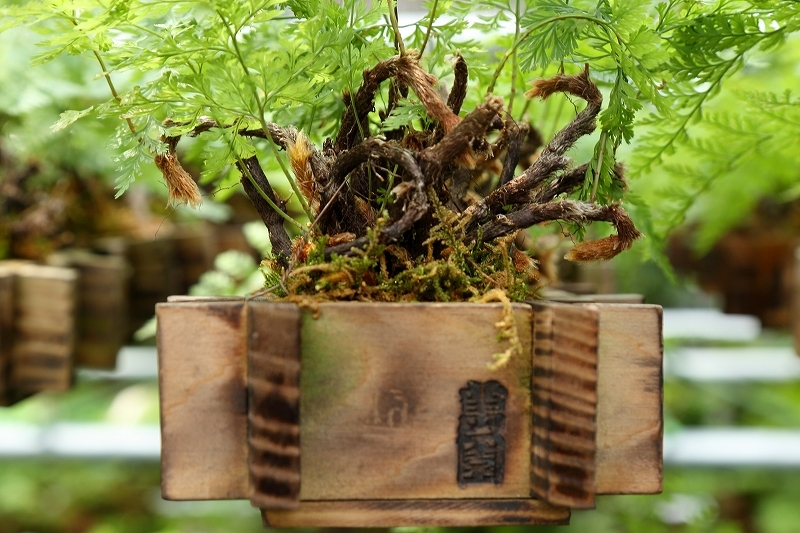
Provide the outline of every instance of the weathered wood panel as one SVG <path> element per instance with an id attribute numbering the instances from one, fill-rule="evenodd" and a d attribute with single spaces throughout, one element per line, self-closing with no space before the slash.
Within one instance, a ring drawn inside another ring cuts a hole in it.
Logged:
<path id="1" fill-rule="evenodd" d="M 597 307 L 593 305 L 576 305 L 552 303 L 535 303 L 534 307 L 534 344 L 532 389 L 533 401 L 533 435 L 531 449 L 531 490 L 533 494 L 551 503 L 576 508 L 590 508 L 594 506 L 597 393 L 597 358 L 599 321 Z"/>
<path id="2" fill-rule="evenodd" d="M 104 256 L 81 250 L 68 250 L 55 253 L 48 257 L 48 264 L 76 269 L 78 273 L 77 334 L 74 358 L 75 365 L 99 368 L 111 368 L 115 366 L 117 353 L 124 343 L 127 337 L 128 287 L 129 267 L 125 259 L 119 256 Z"/>
<path id="3" fill-rule="evenodd" d="M 127 337 L 131 335 L 153 316 L 156 304 L 167 300 L 168 296 L 185 292 L 185 288 L 182 283 L 183 274 L 179 263 L 174 239 L 160 236 L 154 239 L 131 240 L 123 238 L 113 238 L 97 240 L 94 247 L 101 252 L 119 256 L 125 259 L 131 267 L 131 274 L 128 284 L 128 328 Z"/>
<path id="4" fill-rule="evenodd" d="M 12 399 L 12 392 L 10 388 L 10 379 L 13 338 L 13 322 L 14 312 L 13 308 L 14 302 L 14 276 L 12 272 L 0 270 L 0 405 L 7 405 L 11 403 Z"/>
<path id="5" fill-rule="evenodd" d="M 17 399 L 40 391 L 61 391 L 69 389 L 72 382 L 72 356 L 74 347 L 77 273 L 71 269 L 38 265 L 20 262 L 10 262 L 1 268 L 14 274 L 14 311 L 13 341 L 11 352 L 10 388 Z"/>
<path id="6" fill-rule="evenodd" d="M 296 305 L 252 302 L 249 306 L 248 366 L 250 500 L 255 507 L 274 509 L 293 509 L 299 507 L 300 473 L 300 311 Z"/>
<path id="7" fill-rule="evenodd" d="M 596 489 L 598 494 L 649 494 L 662 492 L 663 454 L 662 450 L 663 434 L 663 370 L 662 311 L 659 305 L 620 305 L 598 304 L 600 330 L 598 348 L 598 397 L 597 426 Z"/>
<path id="8" fill-rule="evenodd" d="M 570 509 L 563 507 L 552 506 L 543 501 L 531 499 L 466 499 L 462 500 L 374 500 L 302 502 L 297 511 L 261 511 L 265 527 L 349 527 L 448 526 L 533 525 L 564 525 L 569 523 Z"/>
<path id="9" fill-rule="evenodd" d="M 314 319 L 311 312 L 304 312 L 301 337 L 303 373 L 301 384 L 301 452 L 303 472 L 300 500 L 491 498 L 516 498 L 529 496 L 530 389 L 531 309 L 526 305 L 514 306 L 524 357 L 515 356 L 502 370 L 487 370 L 493 354 L 506 349 L 507 341 L 499 341 L 495 325 L 502 317 L 501 304 L 391 304 L 333 303 L 319 305 L 319 317 Z M 504 404 L 504 428 L 497 432 L 486 413 L 497 407 L 494 396 L 482 387 L 472 406 L 462 411 L 462 391 L 473 383 L 486 384 L 494 380 L 508 391 Z M 470 471 L 471 482 L 459 484 L 459 469 Z M 464 433 L 458 434 L 462 416 L 470 418 Z M 500 462 L 499 445 L 501 438 L 505 448 L 504 461 Z"/>
<path id="10" fill-rule="evenodd" d="M 162 494 L 165 499 L 180 500 L 246 498 L 248 494 L 247 439 L 246 343 L 247 327 L 245 305 L 243 301 L 160 303 L 156 309 L 158 325 L 159 384 L 161 408 L 162 464 Z"/>

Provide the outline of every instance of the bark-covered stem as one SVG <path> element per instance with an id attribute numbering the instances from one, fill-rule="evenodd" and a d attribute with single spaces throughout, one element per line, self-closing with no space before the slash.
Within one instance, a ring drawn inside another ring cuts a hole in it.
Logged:
<path id="1" fill-rule="evenodd" d="M 503 186 L 512 180 L 517 166 L 519 162 L 523 144 L 529 132 L 529 126 L 526 124 L 518 124 L 510 119 L 506 122 L 506 126 L 508 141 L 508 145 L 505 158 L 499 180 L 498 179 L 499 186 Z"/>
<path id="2" fill-rule="evenodd" d="M 562 200 L 539 204 L 528 204 L 506 215 L 497 215 L 491 220 L 481 226 L 481 238 L 485 241 L 490 241 L 520 229 L 528 228 L 538 223 L 557 220 L 580 223 L 594 221 L 616 222 L 622 211 L 617 205 L 603 206 L 589 203 L 567 200 Z"/>
<path id="3" fill-rule="evenodd" d="M 269 232 L 269 236 L 272 247 L 272 253 L 281 266 L 288 267 L 288 259 L 291 255 L 292 247 L 291 241 L 283 225 L 283 217 L 263 198 L 255 185 L 250 181 L 250 177 L 279 209 L 285 209 L 285 202 L 277 198 L 260 165 L 257 158 L 254 156 L 243 160 L 237 165 L 242 175 L 241 184 L 256 209 Z"/>

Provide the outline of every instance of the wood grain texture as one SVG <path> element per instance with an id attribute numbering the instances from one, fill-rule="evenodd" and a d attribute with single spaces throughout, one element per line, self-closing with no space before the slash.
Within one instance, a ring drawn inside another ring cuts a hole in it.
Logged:
<path id="1" fill-rule="evenodd" d="M 167 298 L 167 302 L 174 303 L 192 302 L 196 303 L 205 302 L 213 302 L 228 301 L 232 302 L 236 301 L 243 302 L 245 298 L 237 296 L 205 296 L 183 295 L 172 295 Z"/>
<path id="2" fill-rule="evenodd" d="M 0 270 L 13 273 L 14 280 L 13 339 L 11 350 L 11 365 L 9 385 L 13 396 L 18 399 L 37 392 L 67 390 L 72 384 L 72 360 L 75 338 L 75 321 L 77 274 L 74 270 L 15 261 L 9 261 L 0 266 Z"/>
<path id="3" fill-rule="evenodd" d="M 14 274 L 9 271 L 0 270 L 0 406 L 9 405 L 12 401 L 12 392 L 10 386 L 10 378 L 13 341 L 14 295 Z"/>
<path id="4" fill-rule="evenodd" d="M 563 507 L 552 506 L 540 500 L 528 499 L 465 499 L 461 500 L 367 500 L 345 501 L 304 501 L 297 511 L 261 511 L 265 527 L 374 527 L 429 526 L 451 527 L 459 526 L 522 525 L 565 525 L 569 523 L 570 509 Z"/>
<path id="5" fill-rule="evenodd" d="M 503 316 L 500 304 L 366 304 L 352 302 L 321 304 L 317 320 L 304 311 L 301 336 L 303 373 L 301 384 L 301 453 L 303 465 L 301 500 L 491 498 L 529 497 L 530 389 L 530 356 L 514 356 L 506 368 L 494 372 L 486 369 L 494 353 L 504 351 L 508 343 L 499 341 L 495 324 Z M 457 434 L 461 412 L 460 391 L 471 381 L 485 383 L 494 379 L 509 391 L 505 404 L 505 475 L 501 484 L 489 482 L 459 486 Z M 530 354 L 531 308 L 523 304 L 514 307 L 524 354 Z"/>
<path id="6" fill-rule="evenodd" d="M 77 299 L 77 335 L 74 358 L 75 365 L 98 368 L 114 368 L 117 354 L 127 338 L 128 280 L 130 268 L 123 257 L 98 255 L 82 250 L 63 250 L 51 255 L 48 259 L 48 264 L 76 269 L 78 276 Z"/>
<path id="7" fill-rule="evenodd" d="M 533 404 L 533 435 L 531 449 L 531 471 L 530 480 L 532 493 L 550 503 L 575 508 L 594 508 L 597 393 L 597 355 L 599 322 L 597 307 L 593 305 L 576 305 L 552 303 L 534 303 Z"/>
<path id="8" fill-rule="evenodd" d="M 300 332 L 301 314 L 299 308 L 293 304 L 251 302 L 249 306 L 248 375 L 248 396 L 250 500 L 255 507 L 274 509 L 293 509 L 299 507 L 300 479 Z"/>
<path id="9" fill-rule="evenodd" d="M 244 302 L 240 301 L 166 303 L 157 305 L 158 331 L 159 384 L 161 409 L 162 465 L 162 497 L 173 500 L 226 499 L 246 498 L 248 493 L 247 442 L 246 340 L 247 328 Z"/>
<path id="10" fill-rule="evenodd" d="M 598 304 L 600 331 L 598 349 L 598 390 L 596 478 L 596 489 L 598 494 L 652 494 L 662 492 L 663 454 L 662 450 L 663 434 L 663 371 L 662 311 L 659 305 L 620 305 Z"/>

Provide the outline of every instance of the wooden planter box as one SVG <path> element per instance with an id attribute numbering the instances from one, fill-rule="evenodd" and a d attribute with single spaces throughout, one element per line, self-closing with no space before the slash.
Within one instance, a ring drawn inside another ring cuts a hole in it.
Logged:
<path id="1" fill-rule="evenodd" d="M 49 265 L 39 265 L 31 262 L 11 260 L 0 262 L 0 405 L 9 405 L 38 392 L 68 390 L 72 383 L 74 366 L 114 368 L 116 356 L 126 337 L 127 290 L 128 266 L 118 257 L 100 256 L 81 250 L 64 250 L 48 257 Z"/>
<path id="2" fill-rule="evenodd" d="M 115 257 L 125 262 L 129 268 L 128 283 L 126 289 L 128 302 L 126 339 L 130 338 L 139 328 L 152 318 L 157 303 L 166 302 L 170 295 L 187 293 L 190 287 L 196 283 L 204 273 L 213 270 L 215 256 L 233 246 L 240 246 L 233 237 L 237 234 L 245 250 L 252 252 L 243 235 L 241 225 L 220 228 L 210 225 L 179 226 L 160 232 L 156 238 L 138 239 L 119 237 L 101 239 L 95 242 L 95 248 L 98 252 Z"/>
<path id="3" fill-rule="evenodd" d="M 157 306 L 162 436 L 162 495 L 171 500 L 250 499 L 270 526 L 377 527 L 407 525 L 567 524 L 571 508 L 593 508 L 595 494 L 647 494 L 660 492 L 662 484 L 662 368 L 661 308 L 648 305 L 539 303 L 513 306 L 524 355 L 515 355 L 502 370 L 488 370 L 493 354 L 507 349 L 495 326 L 502 316 L 501 305 L 328 303 L 311 310 L 291 304 L 236 300 L 181 300 Z"/>
<path id="4" fill-rule="evenodd" d="M 701 259 L 695 258 L 688 245 L 677 238 L 672 240 L 668 252 L 671 261 L 677 270 L 696 274 L 699 285 L 708 292 L 719 294 L 723 299 L 724 312 L 734 314 L 748 314 L 757 316 L 765 327 L 784 328 L 791 326 L 791 314 L 792 304 L 794 251 L 797 244 L 796 238 L 778 232 L 738 230 L 729 232 Z"/>
<path id="5" fill-rule="evenodd" d="M 183 274 L 180 267 L 175 242 L 170 238 L 144 239 L 138 240 L 116 237 L 96 241 L 95 248 L 98 252 L 119 257 L 128 263 L 131 269 L 128 285 L 128 329 L 124 337 L 128 339 L 146 322 L 152 318 L 156 303 L 165 302 L 169 295 L 184 293 Z"/>
<path id="6" fill-rule="evenodd" d="M 67 390 L 72 384 L 72 359 L 75 340 L 75 316 L 78 276 L 72 269 L 38 265 L 22 261 L 2 261 L 0 265 L 0 405 L 8 405 L 37 392 Z"/>
<path id="7" fill-rule="evenodd" d="M 76 321 L 76 340 L 74 350 L 74 366 L 113 369 L 116 365 L 117 354 L 127 339 L 128 287 L 130 268 L 124 258 L 94 254 L 85 250 L 71 249 L 55 253 L 48 257 L 47 264 L 73 269 L 77 274 L 77 300 L 75 309 Z"/>

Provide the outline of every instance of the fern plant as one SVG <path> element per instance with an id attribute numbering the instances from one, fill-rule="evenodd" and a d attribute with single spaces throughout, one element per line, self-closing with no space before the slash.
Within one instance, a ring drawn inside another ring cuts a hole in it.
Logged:
<path id="1" fill-rule="evenodd" d="M 111 97 L 98 105 L 64 114 L 54 130 L 91 117 L 118 117 L 121 125 L 111 145 L 119 154 L 118 190 L 121 195 L 147 164 L 161 169 L 173 203 L 202 203 L 197 183 L 179 164 L 178 143 L 188 137 L 204 163 L 199 182 L 228 188 L 240 182 L 268 226 L 272 246 L 270 291 L 287 296 L 324 292 L 331 297 L 357 299 L 464 299 L 499 289 L 514 298 L 524 298 L 536 266 L 520 249 L 519 229 L 556 220 L 578 240 L 590 221 L 611 222 L 616 234 L 577 245 L 568 256 L 575 260 L 607 259 L 630 247 L 640 235 L 633 221 L 650 236 L 649 255 L 656 257 L 664 227 L 681 219 L 710 178 L 688 193 L 676 191 L 669 198 L 671 216 L 654 218 L 641 196 L 631 195 L 617 152 L 637 137 L 632 174 L 645 183 L 677 149 L 689 144 L 691 129 L 723 84 L 756 52 L 778 48 L 800 25 L 797 3 L 790 0 L 651 1 L 647 0 L 430 0 L 426 14 L 413 25 L 400 25 L 393 2 L 310 0 L 183 1 L 179 0 L 59 0 L 6 6 L 2 13 L 5 26 L 30 23 L 44 35 L 36 62 L 48 62 L 64 54 L 84 55 L 98 65 L 98 82 L 108 86 Z M 582 165 L 573 165 L 565 154 L 583 137 L 592 138 Z"/>

